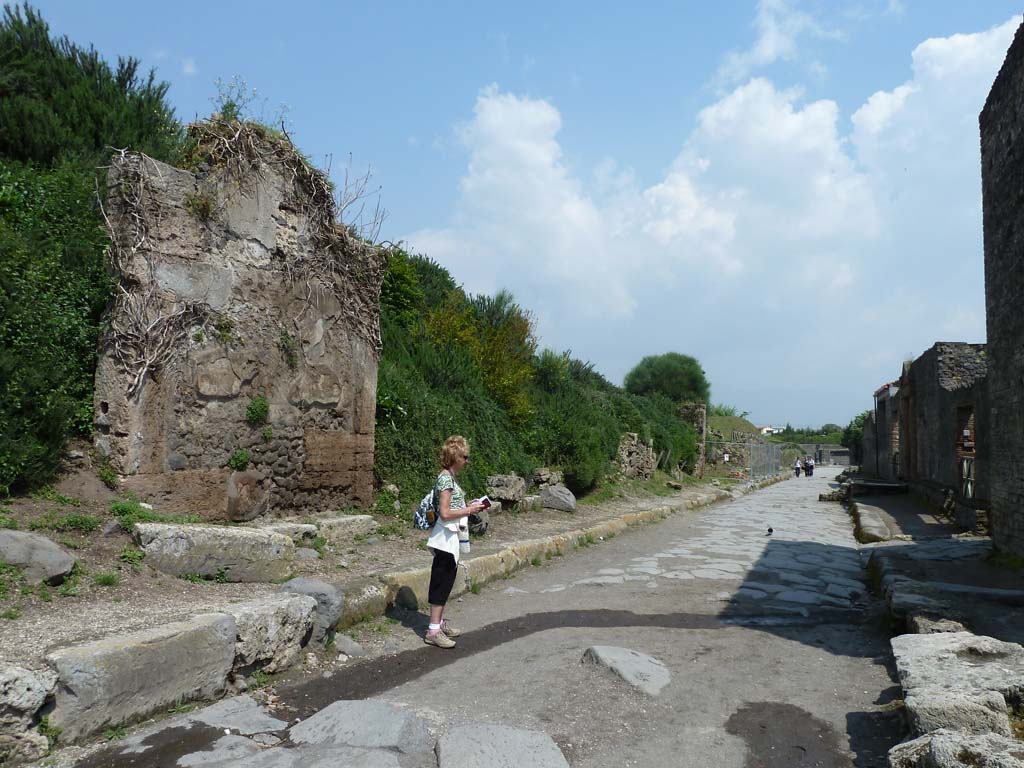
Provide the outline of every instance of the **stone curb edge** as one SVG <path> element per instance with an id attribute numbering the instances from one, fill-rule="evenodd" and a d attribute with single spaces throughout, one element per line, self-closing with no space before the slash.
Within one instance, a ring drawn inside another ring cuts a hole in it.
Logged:
<path id="1" fill-rule="evenodd" d="M 458 580 L 451 595 L 458 596 L 472 589 L 509 576 L 540 558 L 545 558 L 613 537 L 633 526 L 660 521 L 676 513 L 708 506 L 716 502 L 735 498 L 789 479 L 789 474 L 778 474 L 736 491 L 716 490 L 676 505 L 667 505 L 634 513 L 628 513 L 587 528 L 579 529 L 548 537 L 520 542 L 495 553 L 469 559 L 465 564 L 466 578 Z M 379 577 L 387 589 L 387 608 L 393 605 L 416 609 L 426 604 L 430 573 L 430 567 L 383 574 Z"/>

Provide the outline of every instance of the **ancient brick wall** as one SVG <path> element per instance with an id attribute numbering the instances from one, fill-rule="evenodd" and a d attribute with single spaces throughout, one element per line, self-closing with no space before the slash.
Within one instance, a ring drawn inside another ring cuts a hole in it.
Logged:
<path id="1" fill-rule="evenodd" d="M 214 167 L 200 176 L 131 154 L 115 162 L 109 177 L 109 218 L 115 246 L 114 266 L 125 292 L 109 316 L 113 330 L 104 341 L 97 369 L 95 442 L 131 490 L 169 510 L 182 509 L 216 519 L 231 514 L 240 519 L 283 508 L 326 509 L 372 502 L 375 399 L 379 337 L 380 252 L 354 239 L 345 249 L 345 233 L 332 231 L 332 250 L 326 254 L 305 194 L 285 167 L 261 160 L 242 175 Z M 269 407 L 265 422 L 247 420 L 247 408 L 264 397 Z M 170 350 L 148 370 L 138 361 L 158 356 L 161 332 Z M 234 472 L 227 464 L 244 453 L 251 459 L 248 470 Z M 139 327 L 154 323 L 150 337 L 139 339 Z"/>
<path id="2" fill-rule="evenodd" d="M 1024 29 L 1020 27 L 980 114 L 988 365 L 991 440 L 990 461 L 991 528 L 997 546 L 1024 555 L 1024 204 Z"/>

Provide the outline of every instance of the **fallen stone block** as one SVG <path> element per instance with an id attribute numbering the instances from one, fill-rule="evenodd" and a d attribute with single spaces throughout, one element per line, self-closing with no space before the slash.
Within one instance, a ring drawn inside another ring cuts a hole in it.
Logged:
<path id="1" fill-rule="evenodd" d="M 0 528 L 0 561 L 22 569 L 25 581 L 30 585 L 45 583 L 51 585 L 58 585 L 70 574 L 77 561 L 67 551 L 46 537 L 35 533 Z"/>
<path id="2" fill-rule="evenodd" d="M 612 646 L 592 646 L 585 651 L 582 658 L 582 663 L 590 663 L 609 669 L 632 686 L 651 696 L 657 696 L 663 687 L 669 683 L 671 678 L 670 672 L 661 661 L 653 657 L 631 649 Z"/>
<path id="3" fill-rule="evenodd" d="M 488 476 L 486 483 L 487 494 L 489 498 L 513 505 L 517 504 L 524 499 L 526 488 L 526 480 L 514 474 L 507 475 L 496 475 Z"/>
<path id="4" fill-rule="evenodd" d="M 439 768 L 521 768 L 526 765 L 532 768 L 568 768 L 569 764 L 553 740 L 545 733 L 503 726 L 478 723 L 469 723 L 453 728 L 439 738 L 436 747 L 436 751 Z"/>
<path id="5" fill-rule="evenodd" d="M 316 521 L 320 535 L 329 543 L 345 545 L 350 544 L 358 536 L 367 536 L 377 530 L 378 524 L 371 515 L 340 515 L 342 516 L 323 518 Z"/>
<path id="6" fill-rule="evenodd" d="M 540 493 L 540 503 L 542 508 L 558 510 L 559 511 L 574 512 L 576 508 L 576 498 L 569 489 L 561 485 L 551 485 L 543 488 Z"/>
<path id="7" fill-rule="evenodd" d="M 235 654 L 236 629 L 234 618 L 226 614 L 205 614 L 188 620 L 55 651 L 46 657 L 46 661 L 56 671 L 58 678 L 54 709 L 50 714 L 50 722 L 63 730 L 62 741 L 71 742 L 111 726 L 132 722 L 168 706 L 185 701 L 214 697 L 223 693 Z"/>
<path id="8" fill-rule="evenodd" d="M 345 595 L 332 585 L 322 581 L 300 577 L 292 579 L 281 586 L 279 592 L 309 596 L 316 601 L 316 616 L 310 642 L 322 642 L 328 633 L 334 629 L 342 615 L 345 601 Z"/>
<path id="9" fill-rule="evenodd" d="M 295 547 L 291 539 L 283 535 L 258 529 L 195 524 L 183 525 L 148 523 L 137 523 L 134 527 L 134 539 L 145 552 L 146 564 L 170 575 L 196 574 L 208 578 L 222 578 L 232 582 L 272 582 L 287 578 L 291 571 Z"/>
<path id="10" fill-rule="evenodd" d="M 369 700 L 347 701 L 337 701 L 291 728 L 290 737 L 292 743 L 299 745 L 323 745 L 357 747 L 389 750 L 406 755 L 426 756 L 431 752 L 432 741 L 425 721 L 412 713 L 381 701 Z"/>
<path id="11" fill-rule="evenodd" d="M 318 603 L 314 597 L 302 594 L 285 593 L 245 603 L 229 604 L 223 611 L 233 616 L 236 624 L 237 636 L 234 667 L 235 671 L 257 668 L 267 673 L 272 673 L 288 668 L 298 661 L 303 648 L 310 638 L 316 618 Z"/>
<path id="12" fill-rule="evenodd" d="M 897 745 L 889 750 L 888 759 L 890 768 L 963 768 L 968 765 L 980 768 L 1024 768 L 1024 750 L 1019 741 L 995 734 L 969 734 L 955 730 L 941 729 Z"/>
<path id="13" fill-rule="evenodd" d="M 51 670 L 33 671 L 19 667 L 11 666 L 0 668 L 0 764 L 33 761 L 45 756 L 49 749 L 49 740 L 33 728 L 37 714 L 56 687 L 57 676 Z"/>

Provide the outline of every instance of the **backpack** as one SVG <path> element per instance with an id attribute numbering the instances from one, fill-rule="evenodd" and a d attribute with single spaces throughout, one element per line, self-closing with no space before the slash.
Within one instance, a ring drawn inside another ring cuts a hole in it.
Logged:
<path id="1" fill-rule="evenodd" d="M 426 530 L 433 526 L 437 518 L 437 512 L 434 502 L 434 488 L 422 499 L 418 507 L 414 513 L 414 524 L 417 529 Z"/>

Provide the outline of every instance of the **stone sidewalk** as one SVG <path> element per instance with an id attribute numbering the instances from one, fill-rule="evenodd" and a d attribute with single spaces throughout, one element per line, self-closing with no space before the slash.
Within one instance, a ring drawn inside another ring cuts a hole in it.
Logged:
<path id="1" fill-rule="evenodd" d="M 890 750 L 891 768 L 955 768 L 966 765 L 1024 768 L 1024 650 L 1024 575 L 995 553 L 989 537 L 961 533 L 934 517 L 929 509 L 914 496 L 880 496 L 857 499 L 888 526 L 892 540 L 865 545 L 874 586 L 886 602 L 895 633 L 892 646 L 912 735 L 910 740 Z"/>

